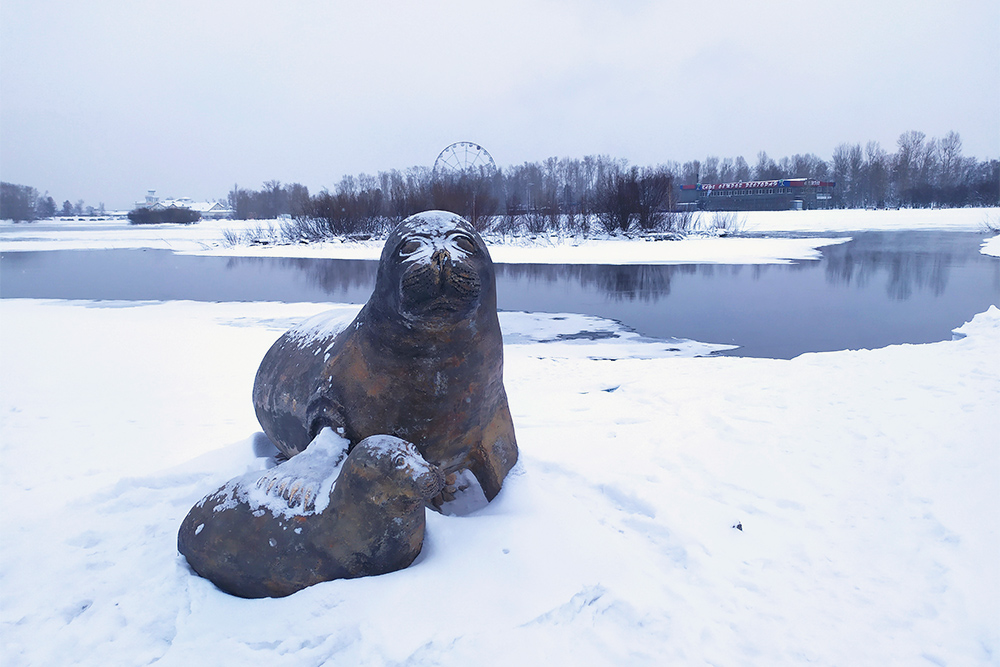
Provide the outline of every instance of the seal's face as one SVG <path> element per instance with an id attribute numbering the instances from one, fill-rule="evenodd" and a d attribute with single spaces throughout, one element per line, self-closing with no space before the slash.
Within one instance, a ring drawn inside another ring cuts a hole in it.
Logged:
<path id="1" fill-rule="evenodd" d="M 405 221 L 390 235 L 383 253 L 382 265 L 391 267 L 381 279 L 394 284 L 383 286 L 390 289 L 398 311 L 406 320 L 424 324 L 453 322 L 467 318 L 479 307 L 485 289 L 492 289 L 492 264 L 483 241 L 467 222 L 455 214 L 433 211 L 415 215 Z"/>
<path id="2" fill-rule="evenodd" d="M 415 445 L 399 438 L 385 434 L 370 436 L 361 441 L 351 452 L 351 474 L 368 478 L 387 488 L 392 486 L 392 493 L 384 494 L 391 497 L 402 496 L 428 501 L 439 493 L 444 485 L 444 477 L 439 467 L 428 463 L 423 457 Z"/>

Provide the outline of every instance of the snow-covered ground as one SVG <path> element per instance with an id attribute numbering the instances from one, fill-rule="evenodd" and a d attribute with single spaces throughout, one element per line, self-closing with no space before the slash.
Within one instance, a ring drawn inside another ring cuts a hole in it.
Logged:
<path id="1" fill-rule="evenodd" d="M 792 211 L 766 211 L 738 213 L 741 230 L 749 234 L 786 233 L 832 234 L 833 238 L 692 238 L 681 242 L 540 236 L 531 241 L 516 238 L 490 239 L 490 249 L 495 263 L 657 264 L 696 263 L 775 263 L 818 258 L 817 248 L 846 240 L 844 233 L 867 230 L 891 231 L 909 229 L 983 232 L 986 224 L 1000 225 L 1000 208 L 971 208 L 967 209 L 939 209 Z M 224 235 L 227 230 L 238 233 L 248 230 L 276 228 L 280 221 L 205 220 L 193 225 L 131 225 L 119 220 L 85 222 L 52 220 L 33 223 L 0 222 L 0 252 L 69 249 L 155 248 L 195 254 L 284 257 L 313 257 L 378 260 L 383 245 L 381 240 L 266 246 L 226 245 Z M 702 226 L 710 225 L 713 215 L 707 212 L 700 217 Z"/>
<path id="2" fill-rule="evenodd" d="M 1000 257 L 1000 236 L 994 236 L 984 241 L 982 245 L 982 252 L 988 255 Z"/>
<path id="3" fill-rule="evenodd" d="M 507 384 L 522 458 L 494 504 L 463 518 L 430 515 L 424 552 L 412 567 L 390 575 L 322 584 L 280 600 L 240 601 L 191 573 L 175 549 L 176 531 L 189 506 L 228 479 L 264 463 L 254 455 L 250 438 L 258 429 L 248 397 L 256 365 L 282 329 L 324 307 L 315 304 L 137 303 L 2 300 L 0 413 L 3 470 L 0 499 L 3 664 L 289 664 L 790 664 L 995 664 L 999 653 L 1000 457 L 1000 310 L 993 308 L 962 328 L 962 340 L 868 351 L 807 354 L 790 361 L 701 357 L 630 338 L 559 340 L 558 333 L 614 329 L 610 322 L 505 315 Z"/>
<path id="4" fill-rule="evenodd" d="M 99 221 L 80 228 L 81 223 L 44 222 L 33 225 L 0 223 L 0 251 L 154 248 L 190 254 L 234 256 L 294 257 L 379 260 L 384 240 L 342 241 L 308 244 L 256 246 L 225 244 L 225 232 L 278 226 L 280 221 L 202 221 L 192 225 L 154 225 L 132 226 L 120 221 Z M 795 260 L 816 259 L 820 256 L 816 248 L 849 240 L 845 238 L 774 239 L 760 238 L 693 238 L 680 243 L 667 241 L 653 242 L 619 239 L 584 239 L 545 237 L 533 241 L 512 238 L 507 242 L 490 242 L 491 255 L 496 263 L 664 264 L 669 263 L 784 263 Z"/>
<path id="5" fill-rule="evenodd" d="M 347 322 L 358 306 L 262 303 L 102 302 L 1 299 L 0 336 L 0 663 L 7 665 L 85 664 L 458 665 L 470 664 L 988 665 L 1000 662 L 1000 309 L 994 306 L 960 328 L 955 341 L 803 355 L 790 361 L 704 356 L 714 348 L 686 341 L 649 341 L 593 317 L 503 313 L 505 379 L 522 457 L 493 504 L 465 518 L 430 514 L 424 550 L 412 567 L 389 575 L 320 584 L 280 600 L 233 599 L 191 572 L 176 551 L 176 529 L 192 504 L 233 476 L 263 465 L 251 445 L 258 427 L 249 398 L 253 376 L 266 349 L 285 328 L 330 306 Z M 0 248 L 29 243 L 3 225 Z M 197 226 L 162 231 L 165 243 L 180 244 L 179 233 L 195 233 Z M 983 252 L 1000 256 L 997 237 L 985 241 Z M 58 237 L 33 249 L 59 247 Z"/>

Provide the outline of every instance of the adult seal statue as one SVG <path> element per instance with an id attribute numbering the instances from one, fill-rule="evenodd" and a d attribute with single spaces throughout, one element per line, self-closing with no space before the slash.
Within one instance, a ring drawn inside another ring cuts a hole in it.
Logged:
<path id="1" fill-rule="evenodd" d="M 382 253 L 373 294 L 349 327 L 335 334 L 314 318 L 283 334 L 266 354 L 258 370 L 253 391 L 253 406 L 265 433 L 283 454 L 290 458 L 302 452 L 322 429 L 328 426 L 355 445 L 371 435 L 388 434 L 415 444 L 426 461 L 438 467 L 449 481 L 466 469 L 476 477 L 487 500 L 493 500 L 519 456 L 502 378 L 502 338 L 497 316 L 494 266 L 484 242 L 468 222 L 452 212 L 430 211 L 408 217 L 390 233 Z"/>

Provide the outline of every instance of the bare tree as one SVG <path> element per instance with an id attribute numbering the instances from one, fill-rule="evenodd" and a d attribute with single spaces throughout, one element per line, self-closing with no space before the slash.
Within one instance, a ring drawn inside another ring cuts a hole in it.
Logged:
<path id="1" fill-rule="evenodd" d="M 953 187 L 961 180 L 964 163 L 962 155 L 962 141 L 958 133 L 951 131 L 939 142 L 939 163 L 940 185 L 944 187 Z"/>
<path id="2" fill-rule="evenodd" d="M 598 219 L 607 232 L 628 232 L 638 217 L 637 202 L 639 198 L 638 185 L 639 175 L 638 168 L 626 169 L 617 167 L 608 171 L 599 187 L 597 195 L 598 205 Z"/>
<path id="3" fill-rule="evenodd" d="M 785 173 L 785 177 L 792 178 L 811 178 L 825 180 L 827 174 L 828 166 L 826 162 L 814 154 L 808 153 L 806 154 L 795 154 L 788 159 L 788 166 Z"/>
<path id="4" fill-rule="evenodd" d="M 769 157 L 765 151 L 758 152 L 758 161 L 753 174 L 755 179 L 760 180 L 768 180 L 780 178 L 781 174 L 777 163 Z"/>
<path id="5" fill-rule="evenodd" d="M 1 182 L 0 187 L 0 219 L 12 220 L 20 222 L 31 221 L 37 219 L 36 205 L 38 198 L 38 194 L 36 188 L 5 182 Z"/>
<path id="6" fill-rule="evenodd" d="M 54 199 L 47 193 L 38 199 L 37 210 L 38 216 L 41 218 L 50 218 L 56 215 L 56 204 Z M 103 214 L 103 203 L 101 206 Z"/>
<path id="7" fill-rule="evenodd" d="M 725 158 L 720 162 L 718 170 L 719 182 L 722 183 L 732 182 L 736 181 L 735 166 L 733 159 L 729 158 Z"/>
<path id="8" fill-rule="evenodd" d="M 288 208 L 287 213 L 296 218 L 301 218 L 310 215 L 311 207 L 311 202 L 309 192 L 307 187 L 298 183 L 294 183 L 285 187 L 285 201 Z"/>
<path id="9" fill-rule="evenodd" d="M 853 207 L 858 206 L 862 199 L 862 173 L 864 162 L 862 151 L 859 144 L 852 144 L 841 143 L 834 150 L 832 161 L 833 176 L 837 184 L 834 195 L 834 202 L 841 207 Z"/>
<path id="10" fill-rule="evenodd" d="M 716 183 L 720 183 L 719 166 L 720 161 L 718 157 L 714 156 L 708 156 L 702 164 L 702 171 L 701 182 L 714 184 Z"/>
<path id="11" fill-rule="evenodd" d="M 647 232 L 662 229 L 669 213 L 672 208 L 673 178 L 669 172 L 662 169 L 645 169 L 639 174 L 635 188 L 635 196 L 636 220 L 640 228 Z"/>
<path id="12" fill-rule="evenodd" d="M 739 182 L 750 180 L 750 176 L 751 174 L 749 165 L 742 156 L 737 156 L 734 160 L 734 167 L 733 180 Z"/>
<path id="13" fill-rule="evenodd" d="M 870 141 L 866 144 L 865 151 L 864 182 L 862 187 L 863 191 L 863 200 L 865 205 L 877 208 L 881 208 L 887 205 L 889 194 L 889 172 L 890 162 L 888 154 L 877 141 Z"/>
<path id="14" fill-rule="evenodd" d="M 923 143 L 926 136 L 923 132 L 915 131 L 909 131 L 902 134 L 897 141 L 897 149 L 893 165 L 893 179 L 897 197 L 901 201 L 912 204 L 912 194 L 919 172 L 921 156 L 923 152 Z"/>
<path id="15" fill-rule="evenodd" d="M 689 162 L 684 163 L 682 167 L 682 179 L 684 184 L 689 185 L 694 185 L 701 182 L 701 164 L 697 159 Z"/>

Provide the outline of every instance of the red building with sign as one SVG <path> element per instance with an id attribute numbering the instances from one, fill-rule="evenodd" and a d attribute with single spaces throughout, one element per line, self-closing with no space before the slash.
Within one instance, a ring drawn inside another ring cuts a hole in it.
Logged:
<path id="1" fill-rule="evenodd" d="M 716 184 L 681 185 L 677 207 L 681 210 L 806 210 L 830 208 L 834 182 L 798 178 Z"/>

